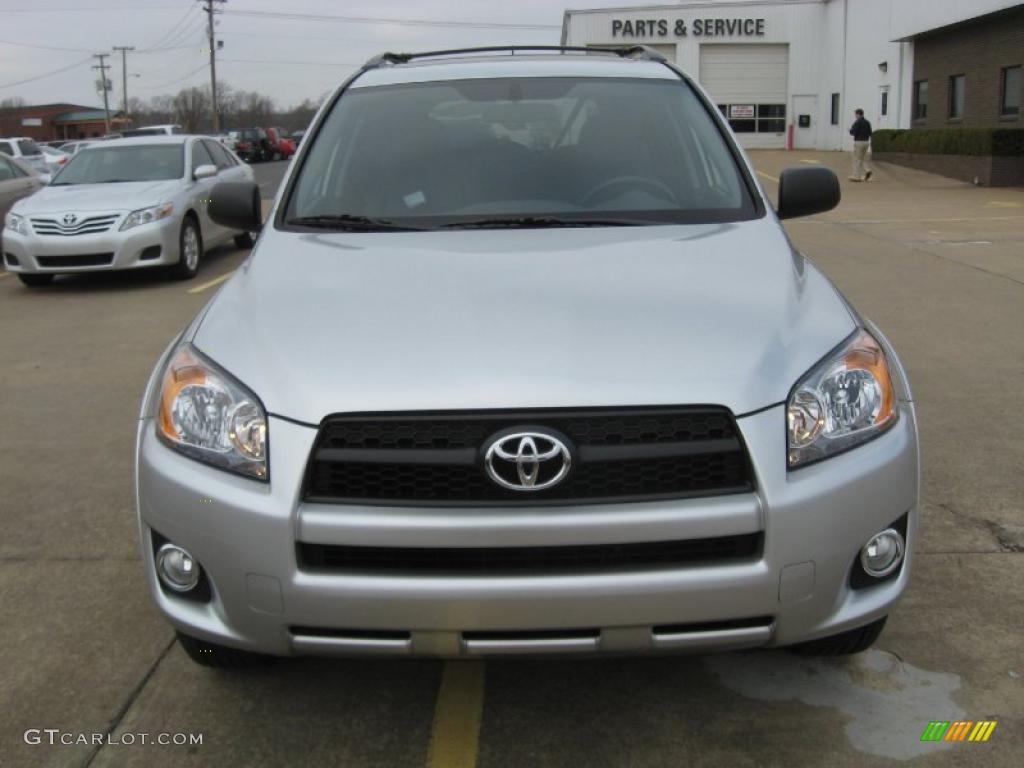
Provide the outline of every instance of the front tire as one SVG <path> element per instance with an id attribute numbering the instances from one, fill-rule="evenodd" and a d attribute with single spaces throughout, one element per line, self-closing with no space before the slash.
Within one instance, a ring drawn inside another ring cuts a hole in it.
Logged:
<path id="1" fill-rule="evenodd" d="M 195 663 L 205 667 L 223 669 L 250 669 L 268 665 L 273 661 L 273 657 L 233 648 L 213 643 L 178 632 L 177 639 L 182 648 Z"/>
<path id="2" fill-rule="evenodd" d="M 886 623 L 888 616 L 883 617 L 867 625 L 833 635 L 790 646 L 787 650 L 802 655 L 821 656 L 850 655 L 860 653 L 871 647 L 880 635 Z"/>
<path id="3" fill-rule="evenodd" d="M 23 284 L 30 287 L 42 287 L 52 283 L 55 276 L 52 274 L 18 273 L 18 277 Z"/>
<path id="4" fill-rule="evenodd" d="M 172 274 L 176 279 L 185 280 L 194 278 L 198 272 L 199 264 L 203 252 L 202 237 L 198 223 L 192 216 L 187 216 L 183 221 L 179 237 L 179 261 L 172 269 Z"/>

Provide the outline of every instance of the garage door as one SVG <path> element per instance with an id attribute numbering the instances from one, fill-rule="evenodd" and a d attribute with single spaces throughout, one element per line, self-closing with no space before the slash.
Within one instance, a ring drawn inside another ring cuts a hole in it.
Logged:
<path id="1" fill-rule="evenodd" d="M 743 145 L 749 147 L 780 148 L 785 147 L 786 111 L 788 88 L 788 46 L 757 44 L 702 44 L 700 50 L 699 80 L 725 115 Z"/>

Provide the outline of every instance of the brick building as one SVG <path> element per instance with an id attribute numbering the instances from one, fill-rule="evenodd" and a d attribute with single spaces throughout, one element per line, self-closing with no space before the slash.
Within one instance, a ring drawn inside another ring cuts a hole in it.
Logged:
<path id="1" fill-rule="evenodd" d="M 7 108 L 0 109 L 0 136 L 25 136 L 41 141 L 98 137 L 107 133 L 104 110 L 86 106 L 63 103 Z M 111 131 L 115 131 L 125 122 L 120 112 L 111 111 Z"/>
<path id="2" fill-rule="evenodd" d="M 937 128 L 1024 127 L 1021 109 L 1024 95 L 1024 5 L 913 36 L 914 53 L 912 107 L 912 128 Z"/>

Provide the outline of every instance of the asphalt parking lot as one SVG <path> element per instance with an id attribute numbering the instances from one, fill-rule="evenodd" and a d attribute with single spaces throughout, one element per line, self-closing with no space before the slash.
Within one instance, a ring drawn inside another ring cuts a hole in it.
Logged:
<path id="1" fill-rule="evenodd" d="M 779 171 L 792 163 L 826 164 L 843 178 L 843 204 L 829 214 L 788 222 L 790 236 L 890 338 L 906 363 L 917 403 L 922 446 L 922 531 L 912 586 L 874 649 L 851 659 L 808 659 L 777 651 L 638 659 L 472 662 L 291 659 L 255 673 L 223 673 L 196 667 L 173 642 L 173 633 L 149 603 L 137 552 L 131 469 L 135 422 L 142 387 L 157 356 L 247 255 L 226 246 L 208 255 L 196 280 L 183 284 L 147 274 L 78 276 L 33 291 L 0 272 L 0 653 L 0 766 L 324 765 L 365 766 L 513 766 L 1020 765 L 1024 741 L 1024 417 L 1024 189 L 984 189 L 895 166 L 880 166 L 870 184 L 847 183 L 848 156 L 835 153 L 760 152 L 752 155 L 766 190 L 773 195 Z M 27 729 L 56 729 L 69 734 L 109 734 L 111 742 L 138 733 L 202 733 L 201 746 L 77 745 L 25 744 Z M 924 743 L 919 738 L 931 720 L 994 720 L 999 723 L 986 743 Z M 265 198 L 272 196 L 285 164 L 256 166 Z"/>

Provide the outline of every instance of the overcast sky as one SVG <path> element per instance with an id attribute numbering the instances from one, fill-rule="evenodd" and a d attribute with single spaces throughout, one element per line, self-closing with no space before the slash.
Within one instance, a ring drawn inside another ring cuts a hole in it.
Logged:
<path id="1" fill-rule="evenodd" d="M 246 90 L 259 90 L 273 97 L 279 106 L 289 107 L 330 90 L 374 53 L 386 50 L 417 50 L 514 43 L 558 44 L 564 9 L 652 4 L 647 0 L 497 0 L 227 0 L 218 19 L 217 36 L 225 44 L 218 58 L 218 81 Z M 90 53 L 110 52 L 113 45 L 134 45 L 139 52 L 128 54 L 129 97 L 146 98 L 209 82 L 205 16 L 196 0 L 0 0 L 0 99 L 20 97 L 31 103 L 67 102 L 100 106 Z M 476 22 L 485 25 L 543 25 L 547 28 L 500 28 L 381 23 L 243 15 L 250 11 L 286 14 L 368 17 L 411 21 Z M 119 53 L 106 61 L 114 65 L 112 107 L 121 106 L 121 59 Z M 65 68 L 62 72 L 20 83 Z"/>

